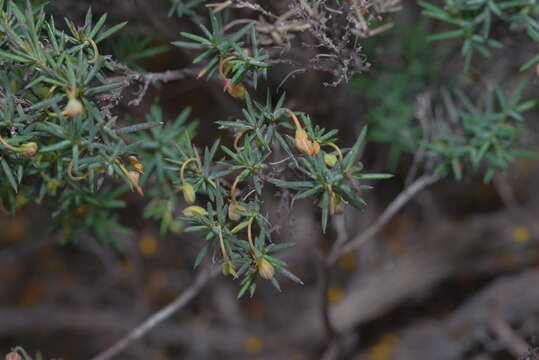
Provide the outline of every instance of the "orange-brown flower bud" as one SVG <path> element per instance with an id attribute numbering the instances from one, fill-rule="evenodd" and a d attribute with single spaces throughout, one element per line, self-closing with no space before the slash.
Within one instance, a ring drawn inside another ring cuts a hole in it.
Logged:
<path id="1" fill-rule="evenodd" d="M 143 165 L 136 156 L 134 156 L 132 155 L 128 157 L 128 160 L 131 165 L 138 173 L 143 174 L 144 172 L 144 167 Z"/>
<path id="2" fill-rule="evenodd" d="M 247 92 L 247 91 L 245 87 L 242 83 L 238 83 L 238 84 L 234 86 L 230 83 L 225 86 L 226 91 L 230 94 L 228 95 L 230 95 L 235 98 L 244 98 Z"/>
<path id="3" fill-rule="evenodd" d="M 315 155 L 320 152 L 320 144 L 317 142 L 312 142 L 312 148 L 310 156 Z"/>

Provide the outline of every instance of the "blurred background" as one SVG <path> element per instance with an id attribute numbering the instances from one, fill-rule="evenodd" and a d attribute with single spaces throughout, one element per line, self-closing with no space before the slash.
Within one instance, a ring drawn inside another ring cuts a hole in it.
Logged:
<path id="1" fill-rule="evenodd" d="M 320 253 L 343 233 L 352 239 L 376 220 L 387 204 L 403 190 L 415 155 L 406 142 L 423 117 L 436 116 L 441 88 L 460 87 L 472 94 L 481 94 L 492 82 L 503 81 L 511 91 L 522 78 L 528 79 L 524 98 L 536 98 L 538 82 L 534 72 L 521 72 L 518 67 L 538 51 L 523 34 L 494 23 L 492 32 L 505 47 L 495 50 L 491 59 L 479 57 L 467 74 L 456 42 L 427 42 L 428 35 L 448 28 L 423 16 L 416 1 L 405 0 L 400 10 L 389 14 L 393 28 L 362 40 L 365 71 L 333 87 L 322 84 L 336 80 L 328 70 L 300 66 L 316 53 L 316 48 L 271 48 L 284 54 L 270 72 L 268 87 L 287 94 L 288 106 L 309 114 L 314 122 L 326 128 L 338 128 L 341 145 L 350 146 L 363 126 L 369 124 L 371 137 L 361 159 L 369 172 L 391 172 L 394 178 L 374 184 L 374 189 L 363 195 L 369 205 L 360 211 L 349 209 L 332 219 L 333 227 L 323 236 L 319 229 L 319 209 L 309 201 L 297 201 L 289 209 L 272 193 L 265 202 L 278 240 L 298 243 L 284 255 L 292 271 L 302 279 L 304 286 L 283 279 L 281 294 L 268 283 L 259 283 L 255 297 L 236 300 L 239 284 L 229 277 L 215 276 L 189 304 L 119 355 L 117 359 L 353 359 L 358 360 L 421 359 L 536 359 L 534 347 L 539 345 L 539 232 L 538 160 L 520 159 L 504 174 L 484 184 L 482 174 L 467 173 L 460 182 L 449 176 L 419 194 L 370 241 L 338 259 L 327 289 L 322 286 L 318 266 Z M 62 230 L 50 221 L 50 209 L 30 204 L 15 216 L 0 215 L 0 354 L 14 346 L 21 345 L 30 353 L 41 352 L 45 359 L 89 359 L 112 344 L 191 285 L 198 271 L 192 267 L 202 241 L 195 233 L 171 233 L 161 237 L 158 222 L 144 216 L 145 200 L 127 192 L 122 198 L 130 204 L 119 212 L 119 223 L 133 231 L 115 235 L 120 250 L 98 243 L 89 234 L 79 233 L 72 242 L 62 244 Z M 132 0 L 52 0 L 47 8 L 59 23 L 65 16 L 80 25 L 89 6 L 96 14 L 109 13 L 108 24 L 130 21 L 127 27 L 107 42 L 105 51 L 136 71 L 159 72 L 190 67 L 196 52 L 171 46 L 182 31 L 199 32 L 190 16 L 177 17 L 178 13 L 193 11 L 205 17 L 202 1 Z M 141 91 L 138 84 L 127 89 L 115 113 L 127 121 L 142 122 L 152 106 L 161 108 L 163 121 L 171 122 L 188 106 L 198 124 L 195 142 L 204 147 L 218 137 L 231 144 L 232 135 L 219 130 L 213 122 L 240 117 L 242 103 L 224 94 L 220 82 L 189 77 L 151 86 L 138 107 L 128 103 Z M 322 309 L 325 298 L 329 304 L 329 316 L 338 332 L 339 355 L 332 355 L 331 344 L 324 331 Z M 537 110 L 525 113 L 530 130 L 524 140 L 526 149 L 537 150 Z M 282 14 L 290 5 L 288 1 L 276 1 L 263 5 Z M 248 9 L 229 9 L 224 16 L 260 16 Z M 307 40 L 308 34 L 295 33 L 294 44 Z"/>

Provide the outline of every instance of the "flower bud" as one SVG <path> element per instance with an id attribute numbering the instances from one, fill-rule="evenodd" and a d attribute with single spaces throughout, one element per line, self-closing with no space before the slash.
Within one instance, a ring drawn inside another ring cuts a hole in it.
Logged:
<path id="1" fill-rule="evenodd" d="M 312 147 L 310 155 L 315 155 L 320 152 L 320 144 L 317 142 L 312 142 Z"/>
<path id="2" fill-rule="evenodd" d="M 238 85 L 233 86 L 231 85 L 227 87 L 227 91 L 229 94 L 230 95 L 235 98 L 244 98 L 247 92 L 245 86 L 241 83 L 236 84 Z"/>
<path id="3" fill-rule="evenodd" d="M 309 140 L 306 131 L 300 128 L 296 128 L 295 136 L 295 140 L 296 146 L 299 150 L 309 155 L 311 155 L 312 150 L 313 150 L 312 146 L 313 146 L 312 142 Z"/>
<path id="4" fill-rule="evenodd" d="M 128 177 L 130 182 L 132 186 L 135 190 L 140 196 L 144 196 L 144 193 L 139 183 L 140 179 L 140 174 L 136 171 L 129 171 L 128 173 Z"/>
<path id="5" fill-rule="evenodd" d="M 16 352 L 10 352 L 10 353 L 6 355 L 5 360 L 22 360 L 22 357 Z"/>
<path id="6" fill-rule="evenodd" d="M 269 261 L 262 257 L 259 257 L 256 261 L 256 263 L 258 270 L 259 275 L 263 278 L 267 280 L 271 280 L 273 278 L 275 271 L 274 267 Z"/>
<path id="7" fill-rule="evenodd" d="M 238 202 L 234 201 L 233 200 L 228 209 L 228 216 L 231 221 L 238 221 L 241 217 L 242 216 L 236 212 L 238 211 L 245 211 L 246 209 L 245 207 L 241 205 Z"/>
<path id="8" fill-rule="evenodd" d="M 327 166 L 331 168 L 335 166 L 337 162 L 337 157 L 333 154 L 325 154 L 324 156 L 324 160 Z"/>
<path id="9" fill-rule="evenodd" d="M 204 216 L 208 215 L 208 212 L 202 207 L 195 205 L 191 205 L 193 206 L 189 206 L 182 211 L 182 212 L 185 216 L 189 216 L 191 217 L 195 215 L 196 214 Z"/>
<path id="10" fill-rule="evenodd" d="M 128 160 L 131 165 L 138 173 L 143 174 L 144 172 L 144 167 L 137 157 L 132 155 L 128 157 Z"/>
<path id="11" fill-rule="evenodd" d="M 238 276 L 236 272 L 233 264 L 229 261 L 225 261 L 223 264 L 222 272 L 225 276 L 232 275 L 233 275 L 235 279 Z"/>
<path id="12" fill-rule="evenodd" d="M 73 117 L 82 114 L 84 110 L 83 104 L 76 98 L 74 97 L 70 97 L 66 106 L 63 112 L 64 115 L 69 117 Z"/>
<path id="13" fill-rule="evenodd" d="M 19 147 L 21 152 L 23 152 L 26 156 L 31 157 L 32 157 L 37 153 L 38 147 L 37 143 L 33 142 L 31 142 L 23 144 Z"/>
<path id="14" fill-rule="evenodd" d="M 196 198 L 196 193 L 192 185 L 185 181 L 184 181 L 182 185 L 182 189 L 184 198 L 185 200 L 188 204 L 192 204 L 195 202 Z"/>

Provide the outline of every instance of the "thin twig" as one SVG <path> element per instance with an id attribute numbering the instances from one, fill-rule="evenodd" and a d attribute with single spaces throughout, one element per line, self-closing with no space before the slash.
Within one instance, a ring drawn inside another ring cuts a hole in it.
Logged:
<path id="1" fill-rule="evenodd" d="M 377 220 L 368 228 L 358 236 L 339 248 L 335 247 L 332 251 L 328 258 L 329 263 L 332 264 L 338 259 L 338 257 L 345 253 L 358 248 L 375 235 L 385 224 L 390 221 L 402 207 L 420 191 L 441 179 L 441 177 L 436 175 L 423 175 L 417 179 L 391 202 Z"/>
<path id="2" fill-rule="evenodd" d="M 527 352 L 530 347 L 528 343 L 513 330 L 507 322 L 502 319 L 499 315 L 495 314 L 490 318 L 490 325 L 491 329 L 498 338 L 514 356 L 519 357 L 523 355 Z"/>
<path id="3" fill-rule="evenodd" d="M 434 116 L 431 114 L 427 114 L 431 109 L 431 96 L 428 91 L 417 96 L 416 103 L 415 115 L 419 120 L 422 130 L 422 142 L 418 150 L 414 152 L 414 157 L 412 165 L 406 177 L 405 185 L 407 188 L 416 176 L 425 154 L 426 150 L 425 142 L 430 138 L 430 120 Z"/>
<path id="4" fill-rule="evenodd" d="M 115 357 L 130 345 L 144 336 L 155 327 L 167 319 L 186 305 L 199 293 L 209 280 L 211 277 L 212 272 L 208 270 L 202 270 L 193 284 L 185 290 L 172 302 L 152 315 L 109 348 L 92 358 L 92 360 L 108 360 Z"/>
<path id="5" fill-rule="evenodd" d="M 148 89 L 149 85 L 159 81 L 164 83 L 176 80 L 183 79 L 187 76 L 196 76 L 197 74 L 195 70 L 191 69 L 184 69 L 180 70 L 168 70 L 163 72 L 153 73 L 134 73 L 128 76 L 128 80 L 132 80 L 139 81 L 143 83 L 142 88 L 139 93 L 137 97 L 129 102 L 129 105 L 139 106 L 141 102 Z"/>

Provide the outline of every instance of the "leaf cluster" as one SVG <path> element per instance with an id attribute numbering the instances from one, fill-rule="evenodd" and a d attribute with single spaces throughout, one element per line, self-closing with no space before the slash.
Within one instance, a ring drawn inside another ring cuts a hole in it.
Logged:
<path id="1" fill-rule="evenodd" d="M 497 86 L 491 91 L 485 94 L 483 99 L 475 102 L 460 91 L 456 91 L 454 95 L 445 90 L 443 94 L 444 102 L 448 118 L 446 122 L 436 122 L 435 137 L 423 143 L 427 147 L 429 157 L 433 157 L 440 160 L 434 172 L 442 174 L 450 172 L 458 179 L 462 179 L 464 167 L 468 165 L 475 169 L 485 169 L 484 181 L 489 182 L 497 171 L 504 171 L 519 158 L 534 156 L 530 151 L 518 148 L 519 140 L 526 130 L 523 113 L 531 109 L 538 103 L 534 100 L 520 101 L 526 83 L 521 82 L 511 96 L 507 95 L 501 87 Z"/>
<path id="2" fill-rule="evenodd" d="M 110 80 L 115 68 L 113 60 L 99 53 L 99 44 L 121 29 L 126 23 L 119 24 L 109 28 L 105 27 L 106 14 L 94 21 L 92 12 L 88 10 L 83 26 L 77 26 L 67 19 L 65 25 L 67 32 L 57 27 L 53 18 L 47 18 L 43 7 L 32 8 L 29 1 L 23 9 L 11 0 L 0 0 L 0 65 L 2 69 L 0 73 L 0 149 L 2 210 L 11 213 L 30 201 L 43 203 L 53 209 L 52 214 L 64 228 L 65 236 L 70 238 L 78 223 L 89 229 L 104 241 L 111 241 L 110 231 L 121 229 L 112 213 L 125 204 L 117 199 L 126 188 L 106 185 L 114 178 L 123 179 L 124 183 L 134 188 L 138 186 L 136 175 L 126 160 L 136 153 L 138 143 L 126 141 L 126 135 L 142 127 L 120 127 L 117 117 L 111 115 L 110 110 L 124 83 Z"/>
<path id="3" fill-rule="evenodd" d="M 539 6 L 535 1 L 527 0 L 508 0 L 504 1 L 488 0 L 443 0 L 443 6 L 439 6 L 427 1 L 419 1 L 420 6 L 424 9 L 422 14 L 435 19 L 453 25 L 456 29 L 430 35 L 430 40 L 461 39 L 461 53 L 465 60 L 465 69 L 469 68 L 473 55 L 477 52 L 488 58 L 492 55 L 491 48 L 502 48 L 502 43 L 491 37 L 493 25 L 497 22 L 507 23 L 511 29 L 525 28 L 532 39 L 537 39 L 539 28 L 537 17 L 539 13 Z"/>

